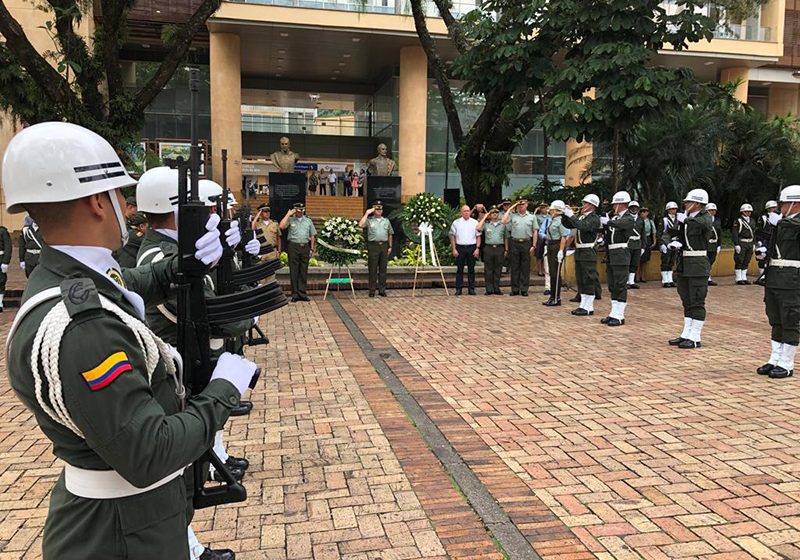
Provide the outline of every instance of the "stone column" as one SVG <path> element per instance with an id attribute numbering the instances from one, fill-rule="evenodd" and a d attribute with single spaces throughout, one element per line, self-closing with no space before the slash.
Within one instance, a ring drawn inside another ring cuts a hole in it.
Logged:
<path id="1" fill-rule="evenodd" d="M 238 34 L 210 32 L 210 91 L 213 180 L 222 184 L 222 171 L 221 150 L 226 148 L 228 153 L 227 180 L 229 189 L 238 195 L 241 189 L 242 179 L 241 69 L 241 55 L 240 38 Z"/>
<path id="2" fill-rule="evenodd" d="M 734 95 L 741 103 L 747 103 L 749 83 L 749 68 L 745 67 L 735 67 L 731 68 L 721 69 L 719 83 L 722 84 L 731 83 L 741 81 L 734 91 Z"/>
<path id="3" fill-rule="evenodd" d="M 591 142 L 579 142 L 571 138 L 566 143 L 565 174 L 565 186 L 572 187 L 580 185 L 581 181 L 581 177 L 585 169 L 591 165 L 593 154 L 593 146 Z M 594 99 L 596 94 L 595 88 L 591 88 L 585 94 L 586 97 Z M 587 182 L 591 182 L 591 177 L 587 177 Z"/>
<path id="4" fill-rule="evenodd" d="M 425 191 L 426 183 L 425 171 L 426 167 L 427 107 L 428 92 L 427 69 L 427 58 L 422 47 L 402 47 L 400 55 L 399 104 L 399 170 L 402 177 L 402 197 L 404 201 L 414 195 Z"/>

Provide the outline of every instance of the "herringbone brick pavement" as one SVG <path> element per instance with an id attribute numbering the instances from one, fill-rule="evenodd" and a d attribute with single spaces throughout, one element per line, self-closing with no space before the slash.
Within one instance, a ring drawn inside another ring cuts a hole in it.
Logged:
<path id="1" fill-rule="evenodd" d="M 544 309 L 535 298 L 485 297 L 396 297 L 357 304 L 392 345 L 593 553 L 600 558 L 800 558 L 800 419 L 797 405 L 800 392 L 797 379 L 771 380 L 757 376 L 754 371 L 769 355 L 769 328 L 764 319 L 761 288 L 728 285 L 711 289 L 702 349 L 688 351 L 667 347 L 666 340 L 681 333 L 682 313 L 676 291 L 650 287 L 631 293 L 625 327 L 609 328 L 598 324 L 609 308 L 608 301 L 599 302 L 595 318 L 571 317 L 570 306 Z"/>

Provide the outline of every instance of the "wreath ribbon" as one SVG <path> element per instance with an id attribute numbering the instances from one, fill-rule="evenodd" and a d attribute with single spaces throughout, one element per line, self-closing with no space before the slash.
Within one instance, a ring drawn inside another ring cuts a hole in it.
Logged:
<path id="1" fill-rule="evenodd" d="M 331 245 L 327 243 L 322 239 L 318 238 L 316 243 L 332 251 L 337 252 L 346 253 L 356 255 L 361 255 L 361 251 L 354 249 L 350 249 L 338 247 Z"/>
<path id="2" fill-rule="evenodd" d="M 433 227 L 426 222 L 419 223 L 419 231 L 421 239 L 421 245 L 422 261 L 423 265 L 427 265 L 427 250 L 430 246 L 431 265 L 435 267 L 438 266 L 434 248 L 433 235 Z"/>

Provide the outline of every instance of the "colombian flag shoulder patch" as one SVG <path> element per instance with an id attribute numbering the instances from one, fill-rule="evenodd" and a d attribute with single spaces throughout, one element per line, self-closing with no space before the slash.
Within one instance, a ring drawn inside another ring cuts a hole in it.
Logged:
<path id="1" fill-rule="evenodd" d="M 94 368 L 81 374 L 89 387 L 93 391 L 99 390 L 109 385 L 124 372 L 132 370 L 131 364 L 125 352 L 116 352 L 108 357 L 100 364 Z"/>

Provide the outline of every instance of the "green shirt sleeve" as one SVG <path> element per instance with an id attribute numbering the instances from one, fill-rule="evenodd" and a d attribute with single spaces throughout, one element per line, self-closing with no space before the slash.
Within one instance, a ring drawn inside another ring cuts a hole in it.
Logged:
<path id="1" fill-rule="evenodd" d="M 83 433 L 88 446 L 110 466 L 136 487 L 145 487 L 188 465 L 213 445 L 215 432 L 222 428 L 231 410 L 239 401 L 239 394 L 233 385 L 223 380 L 215 380 L 201 393 L 190 399 L 185 410 L 174 414 L 167 414 L 154 395 L 154 390 L 175 391 L 171 380 L 167 379 L 163 364 L 159 365 L 154 373 L 152 387 L 148 382 L 144 357 L 130 330 L 116 318 L 103 311 L 93 310 L 75 318 L 62 337 L 61 348 L 71 350 L 60 354 L 59 371 L 66 406 L 75 423 Z M 119 353 L 129 361 L 130 367 L 101 388 L 91 388 L 86 377 L 102 373 L 104 362 Z"/>

